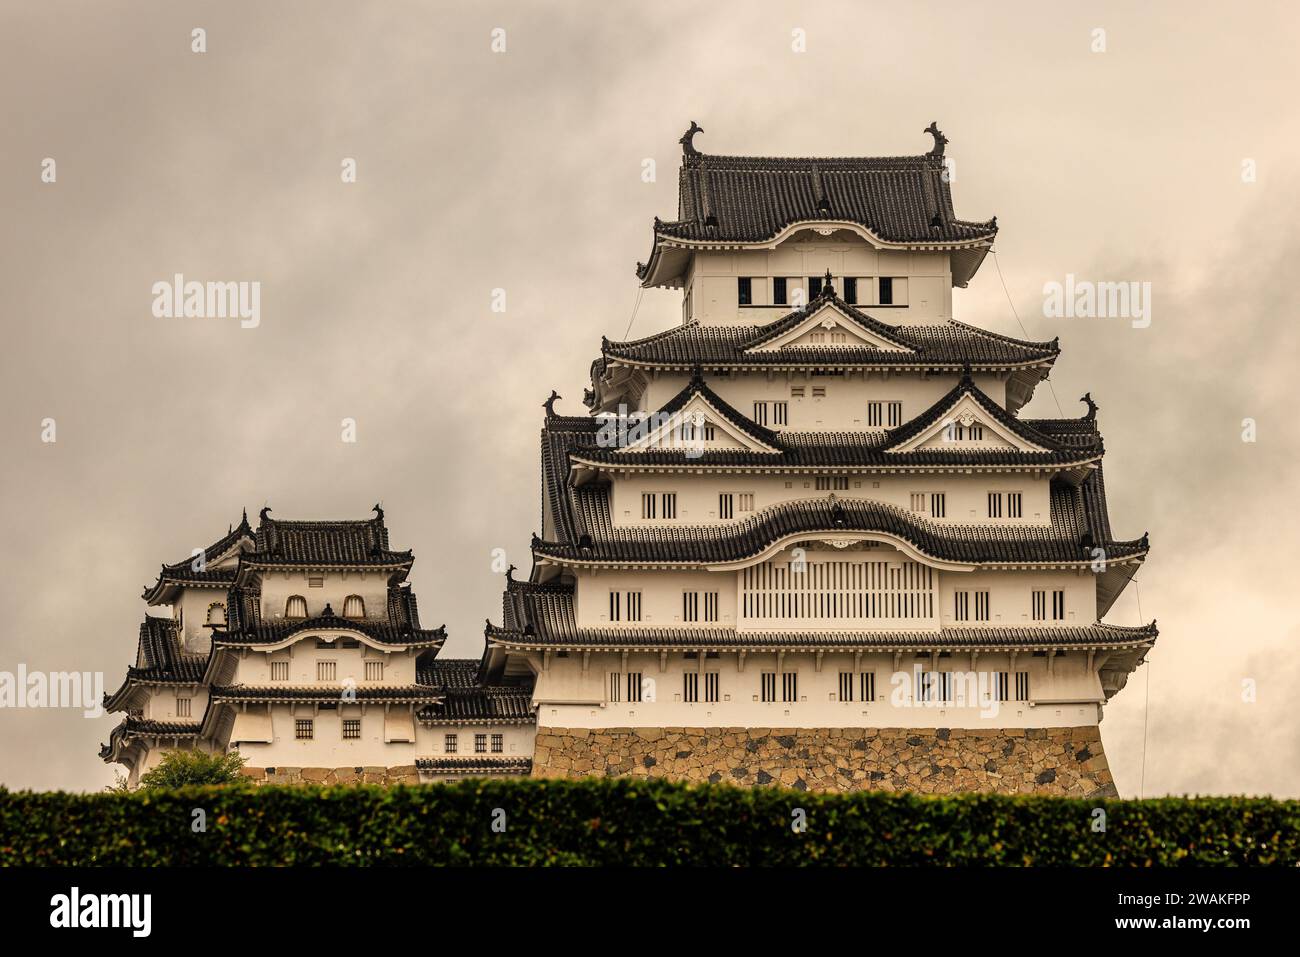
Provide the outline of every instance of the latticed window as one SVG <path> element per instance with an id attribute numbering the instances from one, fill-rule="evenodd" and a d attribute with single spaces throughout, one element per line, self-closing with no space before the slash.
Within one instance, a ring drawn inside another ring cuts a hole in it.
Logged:
<path id="1" fill-rule="evenodd" d="M 271 681 L 289 681 L 289 661 L 272 661 L 270 665 L 271 677 Z"/>
<path id="2" fill-rule="evenodd" d="M 361 719 L 343 719 L 342 724 L 342 735 L 343 739 L 359 739 L 361 736 Z"/>
<path id="3" fill-rule="evenodd" d="M 474 745 L 474 751 L 479 754 L 487 752 L 487 735 L 483 733 L 475 734 Z"/>
<path id="4" fill-rule="evenodd" d="M 305 619 L 307 616 L 307 606 L 305 597 L 295 595 L 288 598 L 286 602 L 285 617 L 292 619 Z"/>
<path id="5" fill-rule="evenodd" d="M 370 681 L 382 681 L 384 676 L 384 662 L 379 660 L 374 661 L 366 661 L 364 670 L 365 680 Z"/>
<path id="6" fill-rule="evenodd" d="M 345 618 L 360 619 L 365 618 L 365 611 L 364 602 L 361 596 L 355 595 L 350 595 L 345 598 L 343 614 Z"/>
<path id="7" fill-rule="evenodd" d="M 309 740 L 314 738 L 314 724 L 313 719 L 307 718 L 300 718 L 295 720 L 295 738 L 299 740 Z"/>
<path id="8" fill-rule="evenodd" d="M 323 682 L 336 680 L 337 670 L 337 662 L 333 661 L 317 661 L 317 681 Z"/>
<path id="9" fill-rule="evenodd" d="M 504 749 L 504 738 L 503 734 L 497 733 L 491 734 L 491 749 L 492 753 L 502 753 Z"/>
<path id="10" fill-rule="evenodd" d="M 176 717 L 191 717 L 191 703 L 192 699 L 187 697 L 178 697 L 176 700 Z"/>

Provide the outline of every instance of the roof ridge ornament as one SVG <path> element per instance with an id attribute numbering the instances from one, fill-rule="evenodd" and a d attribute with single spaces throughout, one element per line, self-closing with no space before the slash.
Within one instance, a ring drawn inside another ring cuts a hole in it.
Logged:
<path id="1" fill-rule="evenodd" d="M 553 388 L 550 396 L 543 404 L 547 418 L 555 417 L 554 403 L 563 398 Z"/>
<path id="2" fill-rule="evenodd" d="M 693 146 L 693 139 L 696 134 L 705 131 L 692 119 L 689 129 L 682 136 L 679 141 L 683 148 L 683 154 L 686 156 L 698 156 L 702 154 Z"/>
<path id="3" fill-rule="evenodd" d="M 934 139 L 934 147 L 925 155 L 940 157 L 944 156 L 944 149 L 949 140 L 937 127 L 937 121 L 933 121 L 923 132 L 930 134 Z"/>
<path id="4" fill-rule="evenodd" d="M 1087 404 L 1088 410 L 1084 417 L 1085 421 L 1095 421 L 1099 407 L 1092 398 L 1089 391 L 1078 400 Z"/>
<path id="5" fill-rule="evenodd" d="M 376 513 L 376 521 L 383 524 L 384 518 L 384 512 L 380 504 L 378 503 L 372 507 L 372 511 Z"/>

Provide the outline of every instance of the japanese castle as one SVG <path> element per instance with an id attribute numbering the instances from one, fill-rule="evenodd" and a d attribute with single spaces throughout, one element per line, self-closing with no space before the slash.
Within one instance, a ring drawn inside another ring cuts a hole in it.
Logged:
<path id="1" fill-rule="evenodd" d="M 1104 707 L 1155 644 L 1157 627 L 1103 621 L 1148 554 L 1148 538 L 1116 538 L 1108 522 L 1097 406 L 1088 395 L 1079 418 L 1033 419 L 1019 416 L 1059 357 L 1059 343 L 1015 339 L 954 320 L 952 288 L 968 286 L 995 240 L 998 223 L 955 216 L 943 134 L 931 123 L 932 149 L 923 155 L 876 158 L 770 158 L 701 154 L 696 123 L 683 137 L 677 218 L 655 221 L 649 260 L 636 266 L 641 286 L 682 290 L 682 324 L 640 340 L 602 341 L 581 415 L 562 415 L 552 391 L 541 432 L 542 512 L 526 579 L 508 572 L 499 623 L 489 620 L 481 660 L 440 660 L 444 631 L 422 628 L 406 578 L 413 556 L 390 549 L 382 512 L 364 522 L 244 522 L 200 555 L 165 567 L 144 599 L 171 612 L 142 624 L 136 664 L 107 707 L 127 713 L 101 754 L 136 778 L 170 748 L 239 749 L 255 779 L 425 781 L 485 774 L 632 775 L 829 790 L 1004 791 L 1092 796 L 1116 793 L 1098 731 Z"/>

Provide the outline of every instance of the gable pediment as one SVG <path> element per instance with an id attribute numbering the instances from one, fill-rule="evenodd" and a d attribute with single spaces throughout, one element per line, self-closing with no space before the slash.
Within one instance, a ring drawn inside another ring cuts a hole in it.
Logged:
<path id="1" fill-rule="evenodd" d="M 1021 436 L 991 414 L 968 392 L 959 396 L 946 411 L 936 417 L 935 421 L 906 441 L 888 449 L 888 453 L 901 453 L 926 450 L 965 451 L 1003 450 L 1025 452 L 1045 452 L 1050 450 Z"/>
<path id="2" fill-rule="evenodd" d="M 780 335 L 768 341 L 745 350 L 747 352 L 770 352 L 790 349 L 855 348 L 905 353 L 915 350 L 889 338 L 884 332 L 870 329 L 841 309 L 835 301 L 824 304 Z"/>
<path id="3" fill-rule="evenodd" d="M 718 451 L 743 451 L 778 454 L 779 450 L 739 427 L 710 403 L 704 395 L 697 393 L 688 399 L 679 410 L 669 413 L 662 412 L 654 413 L 637 425 L 628 427 L 628 441 L 617 450 L 622 453 L 654 451 L 683 451 L 689 456 L 691 452 Z"/>

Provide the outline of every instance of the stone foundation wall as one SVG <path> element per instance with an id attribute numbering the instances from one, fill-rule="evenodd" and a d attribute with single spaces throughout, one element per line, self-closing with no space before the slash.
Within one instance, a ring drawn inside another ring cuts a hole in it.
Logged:
<path id="1" fill-rule="evenodd" d="M 265 768 L 245 767 L 241 769 L 241 775 L 255 784 L 316 784 L 323 785 L 346 784 L 420 784 L 420 778 L 415 765 L 389 767 L 376 766 L 331 768 L 311 767 L 271 767 Z"/>
<path id="2" fill-rule="evenodd" d="M 596 729 L 538 728 L 533 768 L 534 777 L 576 777 L 588 775 L 658 777 L 695 782 L 725 782 L 740 785 L 778 784 L 808 791 L 835 792 L 873 789 L 932 793 L 983 792 L 1044 794 L 1084 797 L 1117 796 L 1096 726 L 1076 728 L 1003 729 L 858 729 L 632 728 Z"/>

